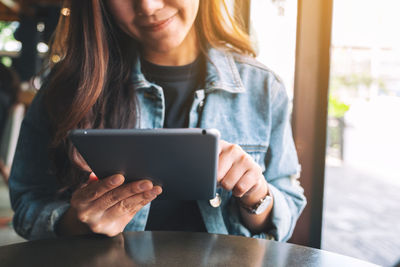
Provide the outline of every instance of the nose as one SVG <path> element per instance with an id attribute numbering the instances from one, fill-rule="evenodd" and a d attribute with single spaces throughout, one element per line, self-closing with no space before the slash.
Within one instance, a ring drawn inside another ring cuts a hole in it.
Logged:
<path id="1" fill-rule="evenodd" d="M 150 16 L 155 14 L 159 9 L 163 8 L 164 4 L 164 0 L 137 0 L 136 3 L 136 11 L 139 15 Z"/>

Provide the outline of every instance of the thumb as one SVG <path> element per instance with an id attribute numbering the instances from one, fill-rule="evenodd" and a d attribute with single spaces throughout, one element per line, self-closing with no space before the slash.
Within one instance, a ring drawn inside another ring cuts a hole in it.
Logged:
<path id="1" fill-rule="evenodd" d="M 97 176 L 92 172 L 91 172 L 89 176 L 87 181 L 85 183 L 81 184 L 80 188 L 83 188 L 87 186 L 92 183 L 97 182 L 99 180 Z"/>
<path id="2" fill-rule="evenodd" d="M 91 172 L 89 176 L 88 183 L 95 182 L 99 180 L 97 176 L 96 176 L 94 172 Z"/>

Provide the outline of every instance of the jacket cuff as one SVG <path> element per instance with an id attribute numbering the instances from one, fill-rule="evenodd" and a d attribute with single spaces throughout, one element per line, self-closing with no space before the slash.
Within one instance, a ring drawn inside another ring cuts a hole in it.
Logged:
<path id="1" fill-rule="evenodd" d="M 58 201 L 56 202 L 50 203 L 44 206 L 42 211 L 35 223 L 32 229 L 31 233 L 29 237 L 30 240 L 49 238 L 54 238 L 58 236 L 55 231 L 55 227 L 58 222 L 70 206 L 69 202 L 63 201 Z"/>
<path id="2" fill-rule="evenodd" d="M 293 230 L 292 220 L 292 216 L 293 216 L 291 212 L 285 196 L 282 192 L 272 185 L 270 184 L 268 185 L 274 200 L 274 204 L 271 213 L 271 221 L 273 228 L 267 233 L 274 237 L 275 240 L 280 241 L 287 241 L 290 237 Z"/>

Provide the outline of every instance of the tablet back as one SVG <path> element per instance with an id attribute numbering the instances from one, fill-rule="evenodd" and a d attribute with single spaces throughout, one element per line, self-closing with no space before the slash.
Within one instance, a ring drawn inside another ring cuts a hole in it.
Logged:
<path id="1" fill-rule="evenodd" d="M 91 129 L 85 130 L 79 129 L 70 132 L 69 137 L 95 174 L 101 179 L 117 173 L 123 174 L 128 182 L 146 178 L 163 187 L 163 193 L 158 197 L 162 199 L 198 200 L 203 199 L 208 200 L 214 198 L 216 193 L 216 180 L 219 132 L 214 129 L 207 130 L 197 129 Z"/>

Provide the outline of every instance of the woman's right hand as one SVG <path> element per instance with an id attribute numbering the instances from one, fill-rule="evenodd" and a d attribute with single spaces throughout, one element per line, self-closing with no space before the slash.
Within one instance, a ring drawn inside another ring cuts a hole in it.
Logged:
<path id="1" fill-rule="evenodd" d="M 142 180 L 124 184 L 124 176 L 118 174 L 99 180 L 92 175 L 89 181 L 74 192 L 70 201 L 71 205 L 58 224 L 57 231 L 59 235 L 70 235 L 83 234 L 92 232 L 102 234 L 109 236 L 114 236 L 122 232 L 126 226 L 140 209 L 158 196 L 162 191 L 161 186 L 154 186 L 150 180 Z"/>

